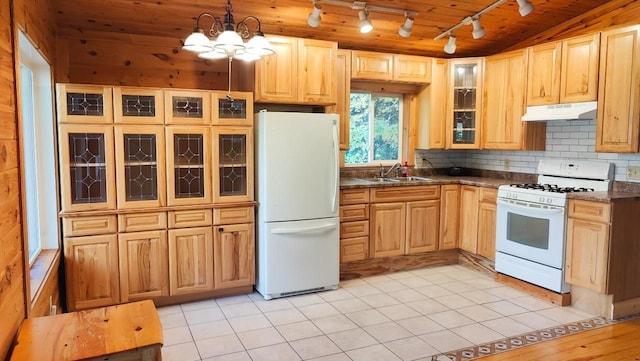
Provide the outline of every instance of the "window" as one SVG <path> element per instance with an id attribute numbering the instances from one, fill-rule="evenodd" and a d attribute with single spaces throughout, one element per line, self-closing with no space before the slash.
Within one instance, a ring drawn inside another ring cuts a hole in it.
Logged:
<path id="1" fill-rule="evenodd" d="M 26 218 L 24 222 L 25 232 L 27 239 L 26 245 L 30 264 L 34 262 L 43 249 L 57 249 L 59 245 L 59 230 L 57 214 L 57 185 L 55 168 L 56 164 L 55 131 L 53 113 L 53 105 L 51 71 L 50 66 L 21 30 L 19 36 L 19 51 L 20 69 L 18 78 L 20 93 L 20 107 L 19 111 L 20 121 L 22 166 L 23 172 L 22 177 L 25 184 L 23 205 L 25 209 Z"/>
<path id="2" fill-rule="evenodd" d="M 352 165 L 369 165 L 390 164 L 400 161 L 402 133 L 402 94 L 391 94 L 364 92 L 352 92 L 350 96 L 350 149 L 345 152 L 345 164 Z"/>

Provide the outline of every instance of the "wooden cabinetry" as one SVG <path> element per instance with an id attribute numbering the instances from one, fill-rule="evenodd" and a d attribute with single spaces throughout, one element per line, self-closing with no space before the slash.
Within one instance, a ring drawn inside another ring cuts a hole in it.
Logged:
<path id="1" fill-rule="evenodd" d="M 213 126 L 213 147 L 214 151 L 213 164 L 214 181 L 215 186 L 213 197 L 214 202 L 230 202 L 249 201 L 254 199 L 254 178 L 252 161 L 253 157 L 253 127 L 247 127 Z"/>
<path id="2" fill-rule="evenodd" d="M 213 248 L 212 227 L 174 229 L 168 230 L 169 250 L 169 281 L 170 295 L 181 295 L 206 291 L 214 290 L 213 260 Z"/>
<path id="3" fill-rule="evenodd" d="M 369 223 L 370 213 L 369 202 L 370 190 L 367 188 L 360 188 L 356 189 L 344 189 L 340 191 L 340 262 L 346 262 L 366 259 L 369 255 Z"/>
<path id="4" fill-rule="evenodd" d="M 554 42 L 530 47 L 528 56 L 529 60 L 527 75 L 528 79 L 527 94 L 527 105 L 542 105 L 575 102 L 592 101 L 597 100 L 597 91 L 600 35 L 596 34 L 577 37 L 558 42 Z"/>
<path id="5" fill-rule="evenodd" d="M 438 250 L 454 249 L 458 247 L 458 237 L 460 206 L 460 185 L 454 184 L 441 186 L 440 208 L 439 241 Z"/>
<path id="6" fill-rule="evenodd" d="M 490 259 L 495 259 L 495 238 L 496 206 L 497 190 L 492 188 L 480 187 L 466 185 L 462 185 L 460 191 L 461 196 L 460 207 L 460 227 L 460 239 L 459 248 L 471 253 L 478 254 Z"/>
<path id="7" fill-rule="evenodd" d="M 447 126 L 446 134 L 447 148 L 456 149 L 480 149 L 480 132 L 482 128 L 482 103 L 484 63 L 483 58 L 470 58 L 468 59 L 454 59 L 449 61 L 449 71 L 447 109 Z"/>
<path id="8" fill-rule="evenodd" d="M 527 63 L 526 50 L 518 50 L 488 57 L 485 59 L 483 108 L 484 112 L 483 120 L 482 149 L 527 150 L 545 150 L 546 122 L 525 122 L 521 120 L 525 110 L 526 73 Z"/>
<path id="9" fill-rule="evenodd" d="M 568 283 L 591 289 L 604 294 L 606 290 L 606 285 L 609 243 L 609 227 L 608 220 L 604 223 L 581 219 L 574 216 L 568 218 L 567 225 L 566 280 Z"/>
<path id="10" fill-rule="evenodd" d="M 170 126 L 166 128 L 167 150 L 167 202 L 169 206 L 202 204 L 211 203 L 212 199 L 211 190 L 212 173 L 210 159 L 211 155 L 210 128 L 203 126 Z"/>
<path id="11" fill-rule="evenodd" d="M 598 92 L 598 111 L 596 133 L 596 152 L 608 152 L 625 153 L 638 152 L 638 141 L 640 121 L 640 26 L 628 27 L 604 31 L 601 33 L 600 72 Z"/>
<path id="12" fill-rule="evenodd" d="M 167 234 L 165 230 L 157 230 L 144 232 L 122 233 L 118 235 L 120 290 L 120 302 L 127 302 L 169 295 L 168 259 L 167 254 Z"/>
<path id="13" fill-rule="evenodd" d="M 327 107 L 327 112 L 332 113 L 337 113 L 340 117 L 340 150 L 349 150 L 350 134 L 350 102 L 351 80 L 351 50 L 338 49 L 336 65 L 337 93 L 336 104 L 332 106 Z"/>
<path id="14" fill-rule="evenodd" d="M 222 225 L 214 227 L 214 278 L 215 289 L 221 289 L 238 287 L 243 286 L 250 286 L 254 284 L 255 264 L 254 252 L 255 244 L 254 230 L 253 223 L 248 223 L 244 224 L 236 224 Z"/>
<path id="15" fill-rule="evenodd" d="M 255 83 L 255 102 L 328 105 L 336 103 L 336 73 L 337 43 L 312 39 L 304 39 L 281 37 L 268 37 L 275 50 L 275 54 L 265 58 L 256 64 Z"/>
<path id="16" fill-rule="evenodd" d="M 439 237 L 440 199 L 434 200 L 407 202 L 406 209 L 406 253 L 409 254 L 434 251 L 438 249 Z"/>
<path id="17" fill-rule="evenodd" d="M 352 51 L 351 72 L 352 79 L 364 80 L 387 81 L 427 84 L 431 82 L 431 58 L 396 54 L 392 54 L 363 51 Z"/>
<path id="18" fill-rule="evenodd" d="M 431 62 L 431 83 L 427 86 L 423 87 L 417 94 L 416 129 L 416 148 L 421 149 L 446 149 L 447 114 L 448 82 L 448 59 L 443 59 L 433 58 Z"/>

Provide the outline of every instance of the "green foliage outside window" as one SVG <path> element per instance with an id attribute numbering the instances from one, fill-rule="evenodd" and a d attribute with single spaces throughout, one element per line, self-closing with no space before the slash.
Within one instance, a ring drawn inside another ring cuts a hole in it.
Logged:
<path id="1" fill-rule="evenodd" d="M 371 93 L 351 93 L 350 100 L 350 148 L 345 154 L 345 164 L 362 164 L 386 162 L 399 160 L 399 150 L 401 122 L 401 95 L 386 95 Z"/>

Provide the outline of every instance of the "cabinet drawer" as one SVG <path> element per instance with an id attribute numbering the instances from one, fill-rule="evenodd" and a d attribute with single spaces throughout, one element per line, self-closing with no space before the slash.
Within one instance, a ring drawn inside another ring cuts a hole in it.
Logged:
<path id="1" fill-rule="evenodd" d="M 568 213 L 569 217 L 577 218 L 585 220 L 588 220 L 605 223 L 610 223 L 611 208 L 611 204 L 579 200 L 569 200 L 569 209 Z"/>
<path id="2" fill-rule="evenodd" d="M 254 223 L 254 207 L 238 207 L 236 208 L 222 208 L 213 210 L 213 219 L 214 225 L 229 224 Z"/>
<path id="3" fill-rule="evenodd" d="M 117 224 L 116 215 L 106 215 L 104 216 L 93 216 L 79 217 L 63 218 L 63 232 L 66 237 L 84 236 L 117 233 Z"/>
<path id="4" fill-rule="evenodd" d="M 167 228 L 167 216 L 165 212 L 155 212 L 151 213 L 142 213 L 122 214 L 118 215 L 118 228 L 119 232 L 135 232 L 140 231 L 161 230 Z"/>
<path id="5" fill-rule="evenodd" d="M 361 260 L 367 259 L 368 251 L 369 238 L 365 236 L 366 237 L 361 237 L 345 239 L 340 239 L 340 262 L 345 262 Z"/>
<path id="6" fill-rule="evenodd" d="M 189 210 L 173 211 L 169 212 L 168 217 L 169 228 L 184 228 L 202 226 L 212 226 L 212 209 L 199 209 L 197 210 Z"/>
<path id="7" fill-rule="evenodd" d="M 355 204 L 364 203 L 369 203 L 370 192 L 369 188 L 359 188 L 357 189 L 345 189 L 340 191 L 340 204 L 343 205 Z"/>
<path id="8" fill-rule="evenodd" d="M 479 198 L 479 202 L 486 203 L 491 203 L 495 204 L 497 200 L 497 189 L 491 188 L 481 187 L 480 189 Z"/>
<path id="9" fill-rule="evenodd" d="M 353 221 L 366 220 L 369 218 L 369 208 L 368 204 L 358 204 L 352 205 L 340 206 L 340 221 L 343 222 Z"/>
<path id="10" fill-rule="evenodd" d="M 372 203 L 377 202 L 386 202 L 409 201 L 417 200 L 436 199 L 440 199 L 440 186 L 435 185 L 433 186 L 412 186 L 400 187 L 378 188 L 374 189 L 371 193 L 370 200 Z"/>
<path id="11" fill-rule="evenodd" d="M 361 221 L 345 222 L 340 224 L 340 238 L 349 238 L 365 236 L 369 235 L 369 221 Z"/>

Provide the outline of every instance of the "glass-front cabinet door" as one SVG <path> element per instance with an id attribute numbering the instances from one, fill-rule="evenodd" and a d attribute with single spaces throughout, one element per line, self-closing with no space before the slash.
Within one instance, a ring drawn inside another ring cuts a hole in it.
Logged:
<path id="1" fill-rule="evenodd" d="M 165 90 L 165 120 L 166 124 L 179 125 L 211 125 L 211 96 L 209 91 L 187 90 Z"/>
<path id="2" fill-rule="evenodd" d="M 117 198 L 118 208 L 124 209 L 150 207 L 160 207 L 166 205 L 165 168 L 165 153 L 164 130 L 162 126 L 125 125 L 116 125 L 115 130 L 117 177 Z"/>
<path id="3" fill-rule="evenodd" d="M 155 124 L 160 125 L 164 124 L 164 98 L 162 89 L 152 88 L 139 88 L 117 87 L 113 89 L 114 103 L 114 120 L 116 124 Z"/>
<path id="4" fill-rule="evenodd" d="M 113 119 L 112 87 L 106 86 L 69 84 L 57 84 L 56 86 L 58 123 L 65 123 L 102 124 L 113 124 Z"/>
<path id="5" fill-rule="evenodd" d="M 107 125 L 61 124 L 59 130 L 61 201 L 62 212 L 97 210 L 115 209 L 116 205 L 115 186 L 115 177 L 113 145 L 113 126 Z"/>
<path id="6" fill-rule="evenodd" d="M 253 128 L 249 127 L 229 127 L 215 126 L 213 129 L 213 137 L 214 141 L 213 148 L 214 158 L 213 162 L 214 174 L 214 202 L 252 201 L 254 196 L 253 177 Z"/>
<path id="7" fill-rule="evenodd" d="M 229 93 L 221 91 L 214 91 L 212 94 L 212 125 L 234 125 L 253 126 L 253 93 L 247 92 L 233 92 Z"/>
<path id="8" fill-rule="evenodd" d="M 167 202 L 169 206 L 201 204 L 211 203 L 211 176 L 210 157 L 211 153 L 210 136 L 210 127 L 200 126 L 166 127 L 167 153 Z"/>
<path id="9" fill-rule="evenodd" d="M 456 59 L 450 61 L 450 65 L 449 82 L 451 90 L 449 94 L 448 108 L 447 147 L 454 149 L 477 149 L 480 145 L 480 135 L 482 111 L 482 84 L 483 62 L 481 58 L 474 59 Z"/>

